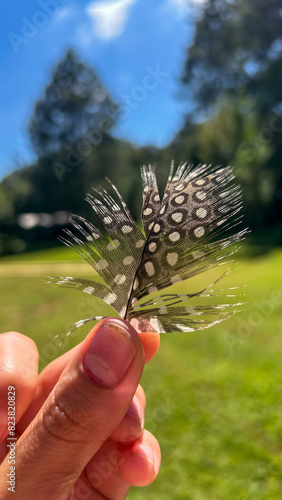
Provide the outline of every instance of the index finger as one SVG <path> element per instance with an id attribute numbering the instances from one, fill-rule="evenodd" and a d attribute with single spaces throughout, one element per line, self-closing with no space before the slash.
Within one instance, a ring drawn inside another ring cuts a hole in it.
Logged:
<path id="1" fill-rule="evenodd" d="M 8 431 L 8 405 L 10 398 L 16 400 L 15 411 L 15 421 L 17 422 L 23 414 L 33 398 L 36 390 L 38 371 L 38 351 L 34 342 L 28 337 L 16 332 L 5 332 L 0 335 L 0 441 L 5 437 Z"/>

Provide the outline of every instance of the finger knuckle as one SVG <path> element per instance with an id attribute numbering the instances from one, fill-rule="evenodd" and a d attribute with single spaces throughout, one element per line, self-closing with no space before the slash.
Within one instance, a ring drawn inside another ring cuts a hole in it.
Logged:
<path id="1" fill-rule="evenodd" d="M 81 423 L 81 419 L 78 412 L 75 409 L 73 403 L 69 398 L 62 395 L 59 398 L 54 392 L 52 403 L 48 405 L 48 408 L 43 413 L 43 420 L 42 418 L 43 425 L 48 434 L 59 439 L 70 442 L 81 441 L 81 431 L 82 428 Z"/>

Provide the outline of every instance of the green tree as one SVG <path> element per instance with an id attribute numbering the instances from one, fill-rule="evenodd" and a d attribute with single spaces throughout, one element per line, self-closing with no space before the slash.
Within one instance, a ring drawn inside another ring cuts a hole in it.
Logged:
<path id="1" fill-rule="evenodd" d="M 264 232 L 272 233 L 276 242 L 282 243 L 282 227 L 281 222 L 282 202 L 282 174 L 281 169 L 282 147 L 282 95 L 281 91 L 282 79 L 282 11 L 281 0 L 207 0 L 201 16 L 196 24 L 193 42 L 188 48 L 182 78 L 184 96 L 194 103 L 194 107 L 187 116 L 185 125 L 172 144 L 176 151 L 187 150 L 189 160 L 225 164 L 230 162 L 235 164 L 244 192 L 247 223 L 250 225 L 257 237 Z"/>
<path id="2" fill-rule="evenodd" d="M 29 131 L 32 144 L 38 156 L 48 155 L 61 150 L 67 145 L 75 144 L 81 137 L 90 135 L 98 140 L 102 133 L 111 131 L 118 117 L 118 108 L 101 82 L 94 70 L 81 62 L 73 50 L 68 50 L 64 57 L 53 73 L 51 82 L 46 86 L 44 97 L 36 103 L 29 127 Z"/>
<path id="3" fill-rule="evenodd" d="M 282 79 L 282 44 L 281 40 L 282 26 L 282 8 L 280 0 L 220 0 L 208 0 L 203 11 L 203 15 L 196 25 L 193 43 L 188 49 L 183 75 L 183 82 L 187 91 L 192 94 L 197 104 L 202 110 L 214 105 L 223 96 L 238 98 L 240 91 L 244 96 L 247 92 L 253 98 L 258 98 L 257 105 L 263 112 L 282 103 L 281 87 Z"/>

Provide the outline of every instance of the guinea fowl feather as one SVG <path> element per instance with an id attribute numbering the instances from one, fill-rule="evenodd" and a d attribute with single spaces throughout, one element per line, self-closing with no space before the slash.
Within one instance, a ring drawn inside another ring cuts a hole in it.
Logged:
<path id="1" fill-rule="evenodd" d="M 229 317 L 240 307 L 241 303 L 218 303 L 218 297 L 234 297 L 227 290 L 211 288 L 233 268 L 228 260 L 237 249 L 234 245 L 241 241 L 247 231 L 238 229 L 242 221 L 241 211 L 242 203 L 240 188 L 233 182 L 235 177 L 232 168 L 207 165 L 194 166 L 183 163 L 175 170 L 173 161 L 162 200 L 160 197 L 154 168 L 150 165 L 141 167 L 141 175 L 143 186 L 142 231 L 132 217 L 123 199 L 115 186 L 110 182 L 115 198 L 102 188 L 93 189 L 94 194 L 88 194 L 86 200 L 102 223 L 106 234 L 101 233 L 89 220 L 77 215 L 71 215 L 70 222 L 75 230 L 65 229 L 61 241 L 79 253 L 101 277 L 105 285 L 93 279 L 66 277 L 50 277 L 47 282 L 57 286 L 76 289 L 99 298 L 115 309 L 118 315 L 132 323 L 140 331 L 146 326 L 159 332 L 178 331 L 193 331 L 209 327 Z M 228 271 L 223 272 L 212 282 L 198 288 L 193 278 L 224 264 L 229 265 Z M 86 323 L 99 320 L 104 316 L 94 316 L 74 323 L 67 334 Z M 184 282 L 180 288 L 187 287 L 187 293 L 178 293 L 175 286 L 180 282 Z M 188 294 L 192 282 L 195 289 Z M 213 303 L 206 303 L 207 299 L 213 299 Z"/>

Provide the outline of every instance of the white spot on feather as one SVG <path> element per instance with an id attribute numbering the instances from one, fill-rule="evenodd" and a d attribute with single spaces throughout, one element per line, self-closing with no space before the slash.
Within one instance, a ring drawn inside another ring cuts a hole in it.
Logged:
<path id="1" fill-rule="evenodd" d="M 148 247 L 148 248 L 151 253 L 155 252 L 155 251 L 157 247 L 156 243 L 155 242 L 151 242 Z"/>
<path id="2" fill-rule="evenodd" d="M 126 310 L 126 306 L 125 306 L 119 311 L 119 315 L 122 317 L 124 317 Z"/>
<path id="3" fill-rule="evenodd" d="M 150 323 L 154 329 L 158 332 L 162 331 L 161 330 L 159 322 L 156 317 L 152 317 L 154 318 L 150 318 Z"/>
<path id="4" fill-rule="evenodd" d="M 170 266 L 172 266 L 176 265 L 179 256 L 178 255 L 176 252 L 171 252 L 173 253 L 168 253 L 167 256 L 167 261 Z"/>
<path id="5" fill-rule="evenodd" d="M 93 287 L 89 286 L 87 288 L 86 286 L 83 290 L 83 292 L 88 294 L 92 294 L 95 290 Z"/>
<path id="6" fill-rule="evenodd" d="M 106 216 L 103 220 L 104 223 L 107 224 L 111 224 L 112 222 L 112 218 L 108 216 Z"/>
<path id="7" fill-rule="evenodd" d="M 77 321 L 75 324 L 76 327 L 78 328 L 84 325 L 84 320 L 79 320 L 81 321 Z"/>
<path id="8" fill-rule="evenodd" d="M 126 280 L 126 276 L 122 274 L 119 274 L 115 277 L 114 282 L 118 285 L 122 285 Z"/>
<path id="9" fill-rule="evenodd" d="M 141 239 L 143 240 L 138 240 L 135 246 L 136 246 L 137 249 L 142 248 L 145 243 L 145 240 Z"/>
<path id="10" fill-rule="evenodd" d="M 120 244 L 121 243 L 117 240 L 113 240 L 112 242 L 107 245 L 107 250 L 110 251 L 115 250 Z"/>
<path id="11" fill-rule="evenodd" d="M 196 191 L 196 196 L 200 201 L 201 199 L 201 201 L 206 199 L 207 195 L 204 191 L 199 191 L 197 193 Z"/>
<path id="12" fill-rule="evenodd" d="M 107 268 L 109 264 L 107 260 L 103 259 L 99 260 L 95 267 L 96 270 L 99 271 L 103 270 Z"/>
<path id="13" fill-rule="evenodd" d="M 197 208 L 196 213 L 197 217 L 202 218 L 206 217 L 207 214 L 207 210 L 204 208 L 202 207 L 198 209 Z"/>
<path id="14" fill-rule="evenodd" d="M 194 308 L 196 307 L 191 306 L 187 306 L 186 308 L 185 306 L 185 312 L 194 316 L 198 316 L 203 315 L 203 312 L 198 311 Z"/>
<path id="15" fill-rule="evenodd" d="M 176 197 L 175 196 L 174 200 L 176 203 L 180 205 L 183 204 L 183 203 L 185 199 L 186 198 L 182 195 L 180 195 Z"/>
<path id="16" fill-rule="evenodd" d="M 225 191 L 219 194 L 220 199 L 221 198 L 225 198 L 224 197 L 228 196 L 229 192 L 230 191 Z"/>
<path id="17" fill-rule="evenodd" d="M 182 279 L 180 275 L 178 274 L 171 277 L 171 283 L 174 284 L 180 281 L 182 281 Z"/>
<path id="18" fill-rule="evenodd" d="M 185 332 L 193 332 L 194 330 L 194 329 L 181 324 L 176 324 L 176 326 L 180 331 Z"/>
<path id="19" fill-rule="evenodd" d="M 200 258 L 205 256 L 205 253 L 203 251 L 197 250 L 198 251 L 194 251 L 192 254 L 193 258 L 196 259 L 200 259 Z"/>
<path id="20" fill-rule="evenodd" d="M 110 304 L 114 303 L 117 298 L 116 294 L 115 294 L 111 292 L 109 293 L 104 297 L 104 301 L 108 304 Z"/>
<path id="21" fill-rule="evenodd" d="M 180 190 L 184 189 L 185 185 L 184 187 L 184 183 L 183 185 L 182 183 L 178 185 L 175 189 L 177 191 L 182 191 Z"/>
<path id="22" fill-rule="evenodd" d="M 172 219 L 176 222 L 178 223 L 182 221 L 183 217 L 183 214 L 180 212 L 176 212 L 172 214 Z"/>
<path id="23" fill-rule="evenodd" d="M 124 225 L 121 229 L 124 234 L 126 234 L 130 233 L 133 229 L 134 228 L 128 225 Z"/>
<path id="24" fill-rule="evenodd" d="M 170 241 L 175 242 L 179 240 L 180 238 L 180 233 L 176 232 L 174 232 L 170 234 L 169 237 Z"/>
<path id="25" fill-rule="evenodd" d="M 133 261 L 134 260 L 132 256 L 128 256 L 124 258 L 123 261 L 123 265 L 127 266 L 131 264 Z"/>
<path id="26" fill-rule="evenodd" d="M 145 216 L 149 216 L 152 212 L 152 209 L 150 208 L 146 208 L 143 212 L 143 213 Z"/>
<path id="27" fill-rule="evenodd" d="M 195 227 L 194 232 L 195 236 L 198 238 L 202 237 L 205 233 L 205 231 L 204 227 L 201 226 L 196 228 Z"/>
<path id="28" fill-rule="evenodd" d="M 155 272 L 154 266 L 152 262 L 148 261 L 147 263 L 146 261 L 145 267 L 146 273 L 147 271 L 148 276 L 152 276 L 156 273 Z"/>
<path id="29" fill-rule="evenodd" d="M 226 222 L 226 219 L 222 219 L 220 220 L 216 223 L 217 225 L 218 226 L 219 226 Z"/>

